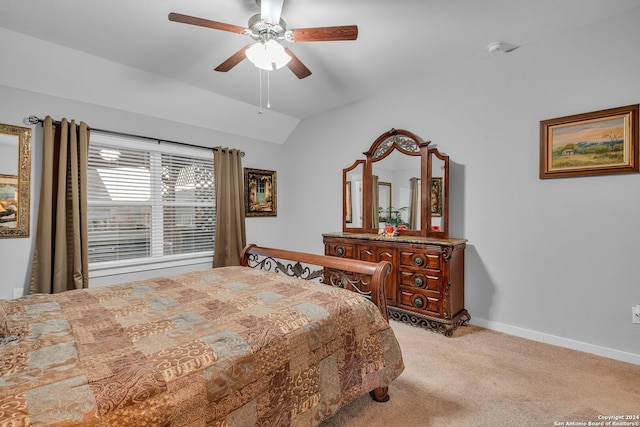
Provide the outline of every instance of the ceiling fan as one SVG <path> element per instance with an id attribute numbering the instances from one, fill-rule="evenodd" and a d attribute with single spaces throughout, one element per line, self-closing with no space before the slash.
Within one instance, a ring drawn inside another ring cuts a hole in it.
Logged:
<path id="1" fill-rule="evenodd" d="M 246 58 L 259 68 L 270 70 L 280 68 L 286 65 L 300 80 L 311 75 L 311 71 L 301 62 L 289 48 L 282 46 L 281 41 L 296 42 L 357 40 L 358 30 L 356 25 L 324 27 L 302 28 L 288 30 L 284 21 L 281 17 L 281 13 L 284 0 L 255 0 L 262 12 L 253 16 L 249 19 L 248 28 L 172 12 L 167 18 L 172 21 L 241 34 L 250 36 L 255 42 L 242 48 L 235 53 L 214 69 L 220 72 L 226 72 L 230 70 Z"/>

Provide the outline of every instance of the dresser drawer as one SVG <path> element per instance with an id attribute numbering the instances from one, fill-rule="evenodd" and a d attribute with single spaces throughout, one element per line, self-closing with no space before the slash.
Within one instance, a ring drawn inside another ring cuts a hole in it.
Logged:
<path id="1" fill-rule="evenodd" d="M 351 259 L 358 259 L 356 255 L 356 245 L 349 244 L 342 242 L 332 242 L 330 241 L 325 243 L 325 254 L 327 255 L 341 257 Z"/>
<path id="2" fill-rule="evenodd" d="M 409 288 L 414 288 L 432 291 L 438 293 L 442 293 L 443 287 L 442 285 L 443 281 L 441 276 L 437 274 L 427 274 L 427 272 L 419 272 L 400 270 L 400 285 Z"/>
<path id="3" fill-rule="evenodd" d="M 442 254 L 437 251 L 418 251 L 400 250 L 400 267 L 407 269 L 427 269 L 440 271 L 442 267 Z"/>
<path id="4" fill-rule="evenodd" d="M 435 292 L 425 291 L 410 287 L 400 286 L 398 305 L 401 308 L 419 313 L 438 317 L 442 315 L 442 306 L 440 293 Z"/>
<path id="5" fill-rule="evenodd" d="M 466 323 L 470 318 L 464 307 L 464 258 L 465 242 L 461 240 L 441 239 L 433 239 L 416 236 L 405 236 L 383 239 L 376 234 L 360 233 L 362 234 L 337 233 L 323 237 L 326 255 L 377 262 L 383 260 L 390 261 L 393 267 L 391 274 L 386 277 L 384 288 L 389 311 L 398 315 L 398 320 L 420 325 L 449 335 L 457 325 Z"/>

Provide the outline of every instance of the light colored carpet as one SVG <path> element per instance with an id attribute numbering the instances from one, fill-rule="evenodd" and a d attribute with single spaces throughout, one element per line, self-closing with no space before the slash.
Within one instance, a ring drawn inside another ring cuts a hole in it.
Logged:
<path id="1" fill-rule="evenodd" d="M 640 366 L 520 338 L 474 326 L 459 327 L 451 338 L 409 325 L 390 321 L 402 349 L 406 369 L 390 387 L 390 401 L 383 403 L 374 402 L 367 394 L 341 409 L 334 417 L 324 422 L 323 427 L 420 426 L 554 426 L 606 421 L 599 416 L 640 416 Z M 617 424 L 640 426 L 640 419 L 622 420 L 631 424 Z"/>

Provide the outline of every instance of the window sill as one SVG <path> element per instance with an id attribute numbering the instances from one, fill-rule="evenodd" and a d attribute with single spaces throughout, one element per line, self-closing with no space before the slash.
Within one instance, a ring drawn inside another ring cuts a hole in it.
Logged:
<path id="1" fill-rule="evenodd" d="M 112 261 L 89 264 L 89 279 L 141 272 L 187 266 L 198 264 L 213 264 L 213 253 L 209 252 L 204 253 L 175 255 L 158 258 L 144 258 L 122 261 Z"/>

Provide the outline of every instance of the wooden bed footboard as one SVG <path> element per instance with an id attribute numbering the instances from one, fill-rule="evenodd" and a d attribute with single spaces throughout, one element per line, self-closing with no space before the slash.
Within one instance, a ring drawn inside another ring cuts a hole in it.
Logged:
<path id="1" fill-rule="evenodd" d="M 248 244 L 243 250 L 241 256 L 241 265 L 246 267 L 257 268 L 268 271 L 272 271 L 307 280 L 320 279 L 321 283 L 351 290 L 359 293 L 370 299 L 379 309 L 384 319 L 388 321 L 388 314 L 384 288 L 385 278 L 392 272 L 392 264 L 386 260 L 377 263 L 350 259 L 263 247 L 252 244 Z M 388 387 L 381 387 L 370 391 L 371 398 L 378 402 L 385 402 L 389 400 Z M 308 265 L 323 267 L 318 270 L 313 270 Z M 294 264 L 288 263 L 282 261 L 290 261 Z"/>
<path id="2" fill-rule="evenodd" d="M 243 250 L 241 257 L 241 265 L 244 266 L 283 273 L 289 276 L 310 280 L 319 278 L 321 283 L 351 290 L 359 293 L 370 299 L 379 309 L 384 318 L 388 321 L 388 314 L 384 289 L 385 278 L 392 272 L 392 264 L 386 260 L 377 263 L 331 256 L 313 254 L 263 247 L 252 244 L 248 244 Z M 304 264 L 322 267 L 318 270 L 313 270 Z M 283 262 L 283 260 L 293 262 L 293 264 Z"/>

